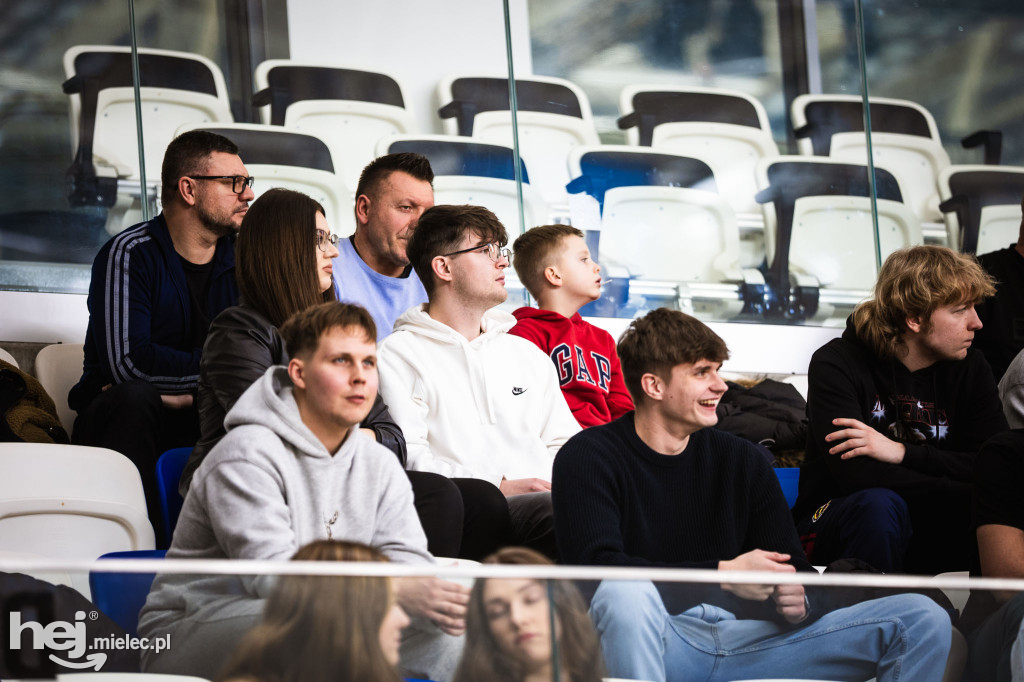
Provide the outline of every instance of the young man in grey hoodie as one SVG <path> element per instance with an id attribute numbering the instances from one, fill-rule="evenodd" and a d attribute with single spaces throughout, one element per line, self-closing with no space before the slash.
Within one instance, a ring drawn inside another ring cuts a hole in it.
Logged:
<path id="1" fill-rule="evenodd" d="M 358 426 L 371 407 L 378 387 L 374 322 L 360 306 L 331 302 L 297 313 L 279 331 L 292 355 L 288 367 L 274 366 L 241 397 L 225 418 L 227 433 L 198 468 L 180 516 L 167 558 L 288 560 L 303 544 L 326 538 L 344 539 L 374 546 L 395 563 L 433 563 L 414 505 L 410 483 L 393 455 L 359 432 Z M 142 667 L 147 671 L 214 677 L 240 637 L 257 623 L 274 582 L 273 576 L 207 576 L 166 574 L 157 577 L 140 619 L 140 636 L 172 635 L 173 647 L 158 655 L 147 650 Z M 397 601 L 416 618 L 403 644 L 403 665 L 442 680 L 453 668 L 461 648 L 461 635 L 468 592 L 464 587 L 431 579 L 396 580 Z"/>

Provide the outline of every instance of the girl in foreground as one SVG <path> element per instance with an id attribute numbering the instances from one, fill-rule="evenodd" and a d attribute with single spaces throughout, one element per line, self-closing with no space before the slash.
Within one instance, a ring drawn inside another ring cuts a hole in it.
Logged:
<path id="1" fill-rule="evenodd" d="M 340 680 L 369 680 L 384 682 L 401 682 L 396 668 L 400 636 L 409 619 L 395 601 L 389 578 L 364 576 L 309 576 L 293 575 L 280 577 L 277 588 L 268 599 L 261 624 L 246 635 L 220 678 L 224 682 L 336 682 Z M 304 561 L 387 561 L 378 551 L 362 544 L 330 540 L 320 540 L 301 547 L 292 559 Z"/>
<path id="2" fill-rule="evenodd" d="M 581 597 L 572 582 L 531 579 L 477 579 L 473 588 L 468 609 L 466 643 L 454 682 L 478 682 L 482 680 L 505 682 L 552 682 L 556 651 L 560 682 L 600 682 L 604 672 L 598 639 Z M 551 564 L 543 555 L 525 548 L 511 547 L 497 551 L 483 563 L 498 564 Z M 551 631 L 551 606 L 554 610 L 554 638 Z"/>

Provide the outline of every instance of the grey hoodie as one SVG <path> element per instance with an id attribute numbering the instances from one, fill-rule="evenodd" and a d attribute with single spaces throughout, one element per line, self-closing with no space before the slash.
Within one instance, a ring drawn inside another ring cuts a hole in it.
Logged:
<path id="1" fill-rule="evenodd" d="M 168 558 L 288 560 L 302 544 L 329 537 L 360 542 L 375 547 L 395 563 L 433 563 L 413 502 L 413 494 L 407 477 L 392 453 L 354 428 L 333 457 L 301 420 L 285 367 L 274 366 L 242 395 L 225 417 L 226 435 L 213 449 L 196 472 L 176 527 Z M 175 628 L 186 616 L 219 601 L 218 608 L 227 617 L 233 610 L 227 602 L 268 596 L 272 579 L 167 574 L 158 576 L 140 618 L 139 635 L 151 637 Z"/>

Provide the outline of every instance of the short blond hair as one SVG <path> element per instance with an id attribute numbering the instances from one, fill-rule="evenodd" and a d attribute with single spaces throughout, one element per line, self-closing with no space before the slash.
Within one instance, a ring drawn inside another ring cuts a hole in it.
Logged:
<path id="1" fill-rule="evenodd" d="M 973 256 L 958 253 L 946 247 L 925 245 L 912 247 L 896 251 L 887 258 L 880 271 L 875 285 L 873 298 L 860 304 L 854 311 L 853 322 L 856 333 L 881 358 L 895 358 L 904 344 L 903 336 L 908 318 L 920 318 L 924 330 L 929 329 L 931 315 L 940 307 L 967 303 L 976 304 L 995 293 L 995 281 L 978 263 Z"/>
<path id="2" fill-rule="evenodd" d="M 518 237 L 513 244 L 513 266 L 521 282 L 536 300 L 543 291 L 544 271 L 553 261 L 567 238 L 573 236 L 584 238 L 583 232 L 572 226 L 560 224 L 550 224 L 531 228 Z"/>

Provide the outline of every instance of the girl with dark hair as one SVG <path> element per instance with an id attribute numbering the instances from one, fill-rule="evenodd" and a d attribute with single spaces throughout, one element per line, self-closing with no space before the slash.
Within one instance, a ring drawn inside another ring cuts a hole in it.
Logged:
<path id="1" fill-rule="evenodd" d="M 280 577 L 276 588 L 266 602 L 261 624 L 246 635 L 219 679 L 225 682 L 334 682 L 338 680 L 372 680 L 382 682 L 397 682 L 401 679 L 396 669 L 400 634 L 410 620 L 396 602 L 389 578 L 368 576 L 311 576 L 292 575 Z M 330 540 L 321 540 L 302 546 L 292 559 L 302 561 L 385 562 L 386 558 L 375 549 L 358 543 Z"/>
<path id="2" fill-rule="evenodd" d="M 552 682 L 557 656 L 558 682 L 601 682 L 604 670 L 598 638 L 581 597 L 572 582 L 531 579 L 477 579 L 472 591 L 468 608 L 466 642 L 454 682 L 474 682 L 481 680 L 504 682 Z M 486 558 L 485 564 L 551 564 L 548 559 L 533 550 L 510 546 Z M 554 621 L 554 637 L 550 626 Z"/>

